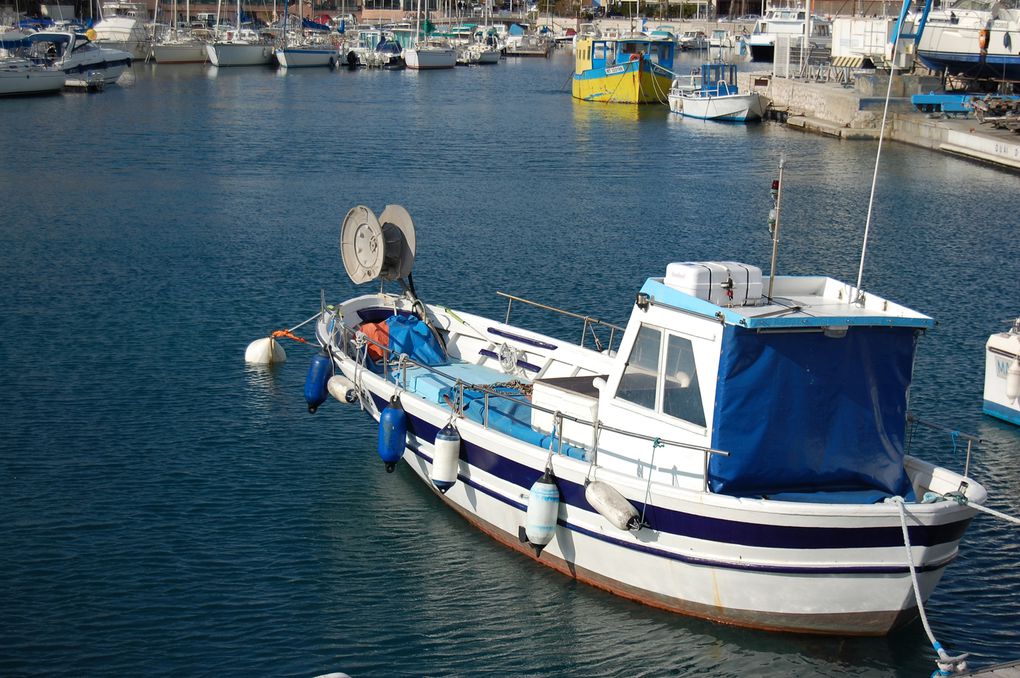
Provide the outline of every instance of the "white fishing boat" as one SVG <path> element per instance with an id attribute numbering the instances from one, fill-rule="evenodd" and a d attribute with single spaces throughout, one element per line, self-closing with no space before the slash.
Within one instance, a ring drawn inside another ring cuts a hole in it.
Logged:
<path id="1" fill-rule="evenodd" d="M 582 324 L 580 345 L 510 323 L 510 307 L 502 321 L 418 300 L 411 274 L 416 246 L 414 227 L 406 209 L 390 204 L 379 217 L 363 205 L 350 210 L 341 227 L 340 245 L 345 268 L 355 284 L 374 283 L 375 291 L 323 307 L 314 322 L 322 353 L 313 359 L 304 390 L 312 412 L 332 394 L 339 402 L 357 403 L 379 423 L 379 454 L 388 471 L 404 465 L 432 487 L 446 505 L 501 543 L 569 576 L 619 595 L 667 610 L 753 628 L 825 634 L 880 635 L 909 621 L 936 587 L 986 492 L 974 479 L 922 460 L 907 449 L 908 392 L 918 339 L 935 324 L 931 318 L 872 293 L 824 276 L 775 276 L 766 283 L 755 266 L 730 262 L 676 262 L 644 281 L 624 328 L 582 314 L 568 314 Z M 252 343 L 246 360 L 281 359 L 271 338 Z M 591 349 L 584 344 L 597 329 L 607 330 Z M 385 281 L 400 281 L 401 291 L 385 292 Z"/>
<path id="2" fill-rule="evenodd" d="M 133 55 L 125 51 L 100 46 L 90 40 L 89 36 L 69 31 L 42 31 L 28 36 L 27 54 L 32 61 L 62 71 L 65 75 L 65 84 L 72 86 L 84 84 L 90 85 L 114 83 L 131 64 Z"/>
<path id="3" fill-rule="evenodd" d="M 917 45 L 916 56 L 927 67 L 937 72 L 957 76 L 1020 81 L 1020 10 L 1015 3 L 990 0 L 957 0 L 951 3 L 945 3 L 929 12 Z M 920 23 L 922 12 L 913 16 L 915 24 Z"/>
<path id="4" fill-rule="evenodd" d="M 1008 332 L 993 333 L 986 342 L 986 363 L 983 400 L 983 411 L 987 414 L 1020 426 L 1020 318 L 1016 318 Z"/>
<path id="5" fill-rule="evenodd" d="M 51 93 L 58 92 L 64 87 L 66 77 L 64 72 L 53 67 L 34 63 L 28 59 L 8 56 L 0 59 L 0 96 L 6 96 Z"/>
<path id="6" fill-rule="evenodd" d="M 701 72 L 693 85 L 693 78 L 676 78 L 668 94 L 669 107 L 672 112 L 699 119 L 738 122 L 747 122 L 762 119 L 764 108 L 761 96 L 755 92 L 740 92 L 736 82 L 736 66 L 731 64 L 707 63 L 701 66 Z"/>
<path id="7" fill-rule="evenodd" d="M 816 15 L 811 15 L 810 20 L 804 7 L 769 7 L 764 16 L 757 20 L 751 34 L 745 37 L 744 41 L 754 61 L 773 61 L 777 36 L 785 36 L 791 40 L 791 46 L 799 47 L 805 38 L 808 42 L 807 47 L 825 47 L 831 45 L 831 22 Z"/>

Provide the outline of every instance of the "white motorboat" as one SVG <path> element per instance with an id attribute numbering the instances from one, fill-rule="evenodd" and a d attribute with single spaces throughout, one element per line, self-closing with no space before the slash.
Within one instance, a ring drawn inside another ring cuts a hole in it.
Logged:
<path id="1" fill-rule="evenodd" d="M 135 59 L 144 59 L 149 55 L 152 37 L 147 27 L 148 19 L 148 7 L 146 3 L 118 0 L 111 2 L 105 2 L 100 5 L 100 20 L 92 27 L 96 34 L 95 41 L 104 47 L 122 50 L 130 53 Z"/>
<path id="2" fill-rule="evenodd" d="M 131 64 L 133 55 L 125 51 L 100 46 L 90 40 L 89 36 L 69 31 L 44 31 L 29 35 L 27 39 L 29 43 L 27 54 L 33 62 L 45 64 L 61 71 L 65 74 L 65 85 L 93 84 L 99 83 L 108 84 L 114 83 Z"/>
<path id="3" fill-rule="evenodd" d="M 694 78 L 679 78 L 675 79 L 668 96 L 670 110 L 683 116 L 701 119 L 736 122 L 747 122 L 762 119 L 764 108 L 761 96 L 755 92 L 741 93 L 736 83 L 736 66 L 731 64 L 708 63 L 701 66 L 701 71 L 696 80 L 697 85 L 691 84 Z"/>
<path id="4" fill-rule="evenodd" d="M 1020 426 L 1020 318 L 1016 318 L 1009 331 L 992 334 L 986 342 L 986 362 L 983 401 L 983 409 L 984 413 Z"/>
<path id="5" fill-rule="evenodd" d="M 831 22 L 813 14 L 808 21 L 807 11 L 802 7 L 769 7 L 764 16 L 757 20 L 751 34 L 745 37 L 744 41 L 754 61 L 773 61 L 777 36 L 784 36 L 790 39 L 792 46 L 800 46 L 806 34 L 809 46 L 823 47 L 831 45 Z"/>
<path id="6" fill-rule="evenodd" d="M 707 37 L 703 31 L 686 31 L 678 36 L 677 41 L 682 50 L 700 50 L 707 49 L 709 42 Z"/>
<path id="7" fill-rule="evenodd" d="M 567 314 L 583 323 L 581 345 L 511 324 L 509 310 L 503 321 L 418 300 L 411 277 L 416 241 L 412 220 L 404 208 L 390 204 L 378 217 L 368 207 L 354 207 L 343 221 L 340 240 L 344 266 L 355 284 L 374 283 L 375 291 L 322 307 L 314 326 L 323 353 L 314 357 L 304 389 L 311 412 L 331 395 L 340 402 L 357 403 L 379 423 L 379 455 L 389 471 L 404 465 L 437 493 L 442 502 L 497 541 L 570 577 L 631 599 L 671 611 L 754 628 L 828 634 L 881 635 L 917 616 L 912 573 L 916 572 L 918 600 L 927 599 L 958 552 L 959 542 L 987 492 L 977 481 L 914 456 L 907 433 L 908 393 L 918 338 L 935 325 L 927 316 L 835 279 L 819 276 L 776 276 L 766 287 L 758 267 L 732 262 L 677 262 L 643 283 L 625 329 L 582 314 Z M 597 327 L 608 331 L 592 349 L 583 345 Z M 385 281 L 399 281 L 402 292 L 386 293 Z"/>
<path id="8" fill-rule="evenodd" d="M 64 87 L 66 78 L 64 72 L 51 66 L 33 63 L 30 59 L 15 57 L 0 58 L 0 96 L 38 94 L 58 92 Z"/>
<path id="9" fill-rule="evenodd" d="M 992 0 L 957 0 L 952 3 L 943 3 L 940 8 L 931 10 L 923 27 L 916 50 L 917 58 L 927 67 L 939 73 L 945 72 L 954 76 L 989 78 L 1007 81 L 1020 79 L 1020 10 L 1015 3 L 1003 3 Z M 920 22 L 920 16 L 915 16 L 913 21 Z"/>

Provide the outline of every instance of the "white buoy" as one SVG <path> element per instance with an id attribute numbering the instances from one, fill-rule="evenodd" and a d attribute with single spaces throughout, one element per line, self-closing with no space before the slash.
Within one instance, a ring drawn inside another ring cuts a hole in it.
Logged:
<path id="1" fill-rule="evenodd" d="M 528 542 L 540 552 L 544 547 L 550 543 L 555 533 L 557 522 L 559 502 L 559 492 L 552 474 L 548 468 L 543 475 L 534 483 L 530 490 L 527 508 L 525 532 Z"/>
<path id="2" fill-rule="evenodd" d="M 1016 400 L 1020 395 L 1020 358 L 1014 358 L 1008 369 L 1006 379 L 1006 398 L 1009 400 Z"/>
<path id="3" fill-rule="evenodd" d="M 282 346 L 274 337 L 269 337 L 256 340 L 250 343 L 245 352 L 245 362 L 253 364 L 266 364 L 281 363 L 286 361 L 286 353 Z"/>
<path id="4" fill-rule="evenodd" d="M 608 483 L 596 480 L 588 483 L 585 488 L 585 498 L 592 507 L 609 522 L 620 530 L 636 530 L 640 528 L 640 518 L 637 510 L 621 493 Z"/>
<path id="5" fill-rule="evenodd" d="M 357 390 L 353 382 L 341 374 L 338 374 L 331 377 L 327 382 L 327 392 L 339 402 L 348 404 L 357 402 L 358 398 L 357 394 Z"/>
<path id="6" fill-rule="evenodd" d="M 439 491 L 444 493 L 456 483 L 459 467 L 459 458 L 461 439 L 457 431 L 452 425 L 449 424 L 438 432 L 435 439 L 432 466 L 430 473 L 430 479 Z"/>

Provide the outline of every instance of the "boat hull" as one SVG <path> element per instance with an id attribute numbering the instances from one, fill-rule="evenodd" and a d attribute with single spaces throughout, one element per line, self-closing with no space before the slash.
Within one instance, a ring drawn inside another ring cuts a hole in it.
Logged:
<path id="1" fill-rule="evenodd" d="M 978 27 L 941 26 L 930 24 L 926 26 L 917 51 L 917 58 L 928 68 L 937 72 L 947 71 L 951 75 L 981 78 L 994 78 L 1008 80 L 1020 80 L 1020 55 L 1005 46 L 1011 44 L 1010 29 L 994 28 L 989 31 L 988 49 L 983 55 L 978 48 Z M 1011 35 L 1017 36 L 1015 27 Z"/>
<path id="2" fill-rule="evenodd" d="M 1007 394 L 1007 379 L 1009 368 L 1020 351 L 1020 335 L 1012 333 L 991 334 L 986 344 L 986 364 L 983 397 L 983 413 L 1020 426 L 1020 399 L 1008 399 Z"/>
<path id="3" fill-rule="evenodd" d="M 678 613 L 751 628 L 804 633 L 847 635 L 882 635 L 915 617 L 916 606 L 897 504 L 819 504 L 732 497 L 665 482 L 655 482 L 604 466 L 592 467 L 587 459 L 555 453 L 487 426 L 488 419 L 454 418 L 462 442 L 456 483 L 440 497 L 449 506 L 495 540 L 566 575 L 629 599 Z M 392 396 L 398 396 L 406 417 L 407 438 L 402 458 L 429 488 L 436 435 L 450 420 L 450 408 L 431 396 L 420 394 L 359 364 L 354 342 L 331 341 L 333 316 L 325 312 L 315 330 L 320 344 L 329 345 L 337 370 L 358 386 L 363 406 L 377 421 Z M 912 561 L 917 565 L 920 597 L 927 599 L 956 555 L 959 542 L 975 512 L 953 501 L 908 505 Z M 541 552 L 522 540 L 530 488 L 549 465 L 561 498 L 552 540 Z M 641 514 L 645 524 L 637 531 L 620 530 L 594 510 L 585 497 L 585 482 L 593 474 L 623 495 Z M 906 466 L 919 495 L 929 489 L 942 494 L 959 488 L 963 477 L 907 456 Z M 519 329 L 464 312 L 456 314 L 433 307 L 438 324 L 454 333 L 485 326 L 490 335 L 522 337 Z M 529 363 L 544 364 L 544 350 L 566 361 L 573 346 L 545 336 L 528 338 Z M 341 305 L 342 318 L 357 318 L 362 310 L 393 313 L 393 298 L 381 297 L 374 309 L 353 301 Z M 980 503 L 986 496 L 980 485 L 969 480 L 968 498 Z"/>
<path id="4" fill-rule="evenodd" d="M 182 43 L 180 44 L 158 44 L 153 46 L 153 57 L 156 62 L 165 64 L 196 63 L 204 63 L 208 60 L 208 56 L 205 44 L 199 43 L 188 44 Z"/>
<path id="5" fill-rule="evenodd" d="M 206 45 L 207 55 L 211 64 L 218 67 L 259 66 L 269 65 L 275 52 L 270 45 L 226 43 L 215 43 Z"/>
<path id="6" fill-rule="evenodd" d="M 0 96 L 13 96 L 52 93 L 58 92 L 64 87 L 66 76 L 62 71 L 37 67 L 21 60 L 0 63 Z"/>
<path id="7" fill-rule="evenodd" d="M 416 48 L 404 50 L 403 55 L 406 67 L 413 70 L 426 70 L 451 69 L 456 66 L 457 55 L 455 49 L 429 49 Z"/>
<path id="8" fill-rule="evenodd" d="M 337 49 L 325 48 L 288 48 L 276 50 L 276 58 L 280 66 L 284 68 L 327 67 L 335 67 L 339 58 Z"/>
<path id="9" fill-rule="evenodd" d="M 592 69 L 573 76 L 572 91 L 573 97 L 581 100 L 629 104 L 666 103 L 673 76 L 664 70 L 651 67 L 641 59 L 602 69 Z"/>
<path id="10" fill-rule="evenodd" d="M 737 122 L 747 122 L 760 120 L 763 114 L 763 108 L 760 96 L 756 93 L 719 96 L 679 96 L 671 95 L 669 99 L 671 110 L 684 116 L 698 119 Z"/>

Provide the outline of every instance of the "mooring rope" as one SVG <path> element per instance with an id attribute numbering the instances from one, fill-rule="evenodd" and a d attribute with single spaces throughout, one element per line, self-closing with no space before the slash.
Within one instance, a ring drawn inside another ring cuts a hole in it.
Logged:
<path id="1" fill-rule="evenodd" d="M 1020 526 L 1020 518 L 1012 516 L 980 504 L 970 502 L 962 493 L 957 492 L 953 492 L 942 495 L 947 499 L 954 501 L 961 505 L 966 506 L 995 517 Z"/>
<path id="2" fill-rule="evenodd" d="M 903 537 L 912 584 L 914 594 L 920 618 L 928 638 L 939 657 L 936 661 L 937 669 L 931 676 L 949 676 L 955 673 L 961 673 L 967 670 L 966 653 L 955 657 L 950 656 L 934 636 L 923 606 L 916 570 L 912 555 L 912 551 L 906 519 L 905 503 L 902 497 L 897 496 L 890 500 L 898 506 Z"/>
<path id="3" fill-rule="evenodd" d="M 650 487 L 652 479 L 652 474 L 654 467 L 654 460 L 657 448 L 665 447 L 665 445 L 658 436 L 652 442 L 652 452 L 649 464 L 648 477 L 646 485 L 646 490 L 642 507 L 640 522 L 641 525 L 645 525 L 645 514 L 650 498 Z"/>

